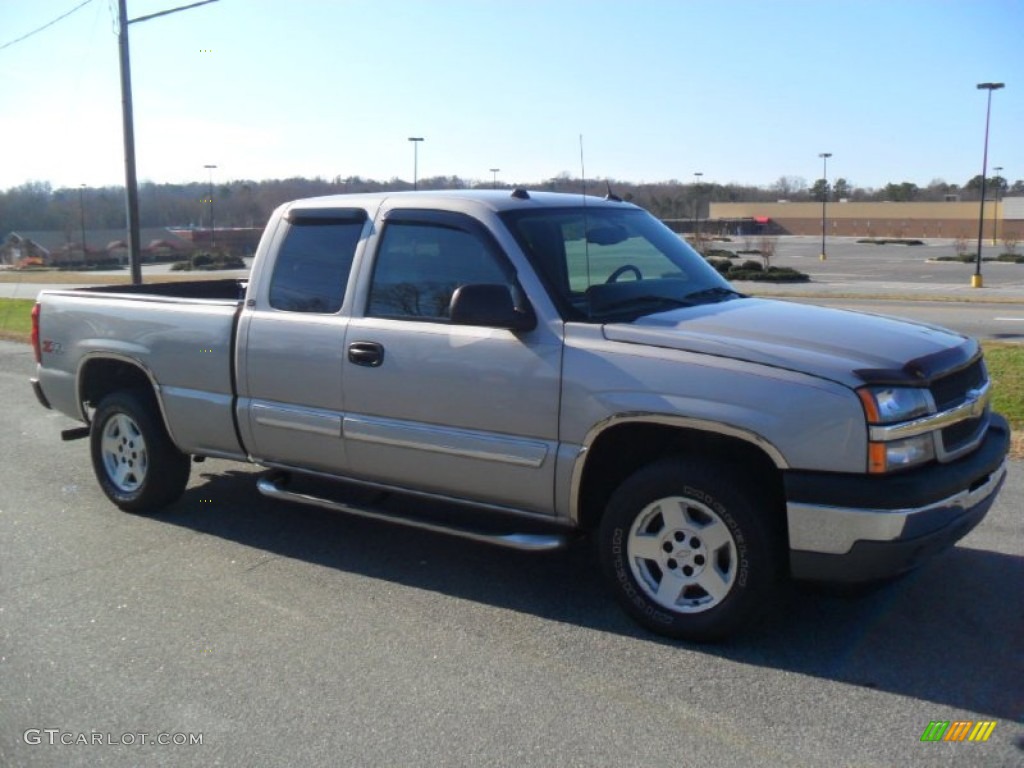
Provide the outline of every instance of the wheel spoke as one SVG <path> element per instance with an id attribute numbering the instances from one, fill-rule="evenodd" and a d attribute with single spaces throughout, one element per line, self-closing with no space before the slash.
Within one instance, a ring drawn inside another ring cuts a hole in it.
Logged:
<path id="1" fill-rule="evenodd" d="M 118 436 L 129 439 L 133 437 L 137 432 L 134 423 L 124 414 L 118 414 L 114 420 L 117 430 Z"/>
<path id="2" fill-rule="evenodd" d="M 131 473 L 131 469 L 125 464 L 119 463 L 113 468 L 112 475 L 112 481 L 122 490 L 126 490 L 128 485 L 130 484 L 129 477 Z"/>
<path id="3" fill-rule="evenodd" d="M 717 519 L 701 529 L 699 536 L 709 552 L 714 553 L 724 546 L 729 546 L 732 542 L 732 538 L 726 525 Z"/>
<path id="4" fill-rule="evenodd" d="M 687 522 L 687 517 L 683 505 L 682 500 L 673 498 L 667 498 L 660 501 L 658 507 L 664 523 L 665 528 L 669 530 L 680 529 L 686 526 Z"/>
<path id="5" fill-rule="evenodd" d="M 661 537 L 653 535 L 634 534 L 629 541 L 629 554 L 631 557 L 660 562 L 663 558 L 665 553 L 661 550 Z"/>
<path id="6" fill-rule="evenodd" d="M 108 429 L 103 434 L 101 445 L 101 450 L 105 456 L 116 456 L 118 452 L 119 438 Z"/>
<path id="7" fill-rule="evenodd" d="M 729 592 L 731 585 L 731 579 L 727 574 L 725 578 L 713 567 L 708 567 L 701 572 L 696 579 L 697 584 L 707 592 L 715 604 L 721 601 Z"/>
<path id="8" fill-rule="evenodd" d="M 687 581 L 669 571 L 663 571 L 662 578 L 657 591 L 656 598 L 658 602 L 665 606 L 674 606 L 680 597 L 684 588 L 687 584 Z"/>

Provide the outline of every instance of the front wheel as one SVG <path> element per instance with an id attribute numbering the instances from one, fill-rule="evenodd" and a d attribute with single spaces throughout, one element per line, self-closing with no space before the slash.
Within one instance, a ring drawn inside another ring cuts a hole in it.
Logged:
<path id="1" fill-rule="evenodd" d="M 778 581 L 782 557 L 781 520 L 770 497 L 758 498 L 755 488 L 744 490 L 739 478 L 710 463 L 671 458 L 646 467 L 628 478 L 610 498 L 598 535 L 602 567 L 620 604 L 638 623 L 661 635 L 696 641 L 712 641 L 726 638 L 761 615 L 768 607 Z"/>
<path id="2" fill-rule="evenodd" d="M 177 500 L 186 488 L 190 469 L 190 458 L 178 450 L 169 437 L 151 396 L 142 390 L 114 392 L 102 400 L 94 415 L 90 435 L 90 443 L 93 468 L 101 488 L 110 500 L 123 510 L 133 512 L 153 512 Z"/>

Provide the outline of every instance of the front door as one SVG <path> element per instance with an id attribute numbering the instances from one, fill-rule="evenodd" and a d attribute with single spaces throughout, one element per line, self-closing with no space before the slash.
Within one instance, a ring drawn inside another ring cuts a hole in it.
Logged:
<path id="1" fill-rule="evenodd" d="M 448 321 L 449 300 L 457 286 L 476 283 L 516 285 L 513 269 L 493 238 L 476 220 L 459 213 L 404 209 L 388 211 L 377 239 L 375 260 L 362 312 L 353 312 L 346 339 L 344 432 L 349 465 L 355 475 L 378 481 L 525 510 L 551 512 L 557 443 L 561 340 L 543 323 L 527 333 L 486 327 L 452 325 Z"/>

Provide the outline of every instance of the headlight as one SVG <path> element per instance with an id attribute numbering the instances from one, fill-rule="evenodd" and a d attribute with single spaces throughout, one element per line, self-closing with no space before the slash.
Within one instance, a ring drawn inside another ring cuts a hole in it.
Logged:
<path id="1" fill-rule="evenodd" d="M 897 423 L 928 414 L 930 407 L 927 390 L 916 388 L 886 387 L 868 387 L 858 390 L 869 424 L 886 424 Z"/>
<path id="2" fill-rule="evenodd" d="M 894 387 L 866 387 L 856 391 L 862 403 L 868 424 L 880 426 L 904 423 L 929 414 L 932 408 L 931 401 L 927 390 L 918 388 Z M 868 441 L 868 472 L 875 474 L 882 474 L 923 464 L 935 458 L 934 432 L 928 432 L 900 439 L 882 441 Z"/>

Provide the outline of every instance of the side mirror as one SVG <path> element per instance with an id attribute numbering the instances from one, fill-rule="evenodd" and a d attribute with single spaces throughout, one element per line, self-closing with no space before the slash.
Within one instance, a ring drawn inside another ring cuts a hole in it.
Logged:
<path id="1" fill-rule="evenodd" d="M 450 305 L 450 323 L 458 325 L 468 325 L 501 328 L 517 331 L 528 331 L 536 327 L 536 318 L 531 307 L 527 304 L 524 310 L 517 309 L 511 291 L 507 285 L 493 284 L 467 284 L 457 288 L 452 297 Z"/>

